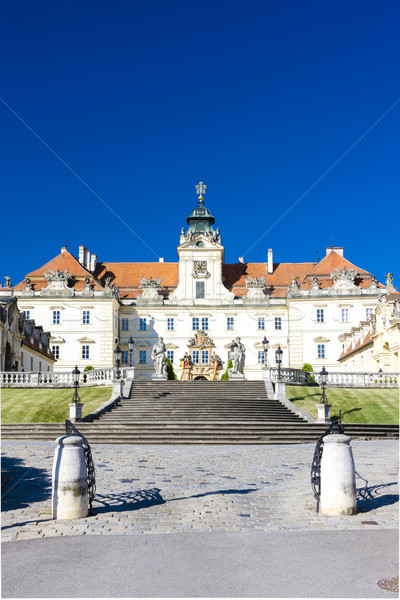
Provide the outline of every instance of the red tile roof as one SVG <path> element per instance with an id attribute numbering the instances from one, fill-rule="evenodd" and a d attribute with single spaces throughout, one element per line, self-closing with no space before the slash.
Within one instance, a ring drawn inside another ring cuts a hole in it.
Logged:
<path id="1" fill-rule="evenodd" d="M 358 350 L 359 350 L 373 344 L 373 343 L 370 336 L 370 332 L 368 332 L 363 340 L 361 337 L 360 337 L 354 346 L 351 343 L 347 350 L 342 352 L 338 360 L 340 361 L 344 358 L 347 357 Z"/>
<path id="2" fill-rule="evenodd" d="M 67 270 L 74 276 L 69 285 L 79 290 L 83 288 L 85 278 L 89 277 L 94 290 L 100 290 L 104 287 L 106 278 L 111 276 L 111 284 L 120 287 L 120 298 L 133 298 L 141 295 L 140 282 L 141 277 L 161 278 L 161 293 L 166 296 L 177 287 L 179 275 L 179 263 L 157 262 L 126 262 L 122 263 L 108 262 L 98 262 L 93 274 L 84 268 L 74 256 L 65 250 L 40 268 L 27 274 L 36 290 L 47 287 L 48 283 L 43 274 L 49 269 Z M 370 274 L 366 271 L 355 266 L 333 250 L 319 262 L 293 263 L 275 263 L 273 273 L 268 275 L 268 263 L 250 263 L 224 264 L 222 268 L 223 284 L 237 296 L 242 296 L 247 294 L 245 279 L 265 276 L 267 292 L 274 297 L 286 297 L 287 289 L 294 277 L 296 277 L 302 289 L 309 289 L 312 284 L 312 278 L 317 277 L 322 289 L 329 287 L 334 283 L 329 274 L 336 268 L 355 269 L 360 275 L 356 280 L 356 284 L 364 288 L 370 285 Z M 18 291 L 24 288 L 24 281 L 15 286 Z"/>

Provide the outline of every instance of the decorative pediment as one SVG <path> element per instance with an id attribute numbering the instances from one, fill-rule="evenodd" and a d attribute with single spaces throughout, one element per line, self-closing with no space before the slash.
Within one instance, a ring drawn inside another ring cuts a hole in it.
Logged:
<path id="1" fill-rule="evenodd" d="M 147 278 L 145 277 L 141 277 L 140 282 L 140 287 L 142 290 L 142 294 L 137 299 L 137 305 L 146 304 L 163 304 L 163 297 L 157 292 L 161 287 L 161 278 L 157 277 L 154 279 L 151 277 Z"/>
<path id="2" fill-rule="evenodd" d="M 215 344 L 211 338 L 209 338 L 207 332 L 202 330 L 198 330 L 194 335 L 194 337 L 189 339 L 187 344 L 189 348 L 196 349 L 205 349 L 215 347 Z"/>
<path id="3" fill-rule="evenodd" d="M 245 280 L 246 288 L 249 289 L 264 289 L 264 288 L 266 284 L 266 279 L 264 276 L 260 277 L 254 276 L 256 277 L 246 277 Z"/>
<path id="4" fill-rule="evenodd" d="M 317 337 L 312 340 L 317 343 L 328 343 L 330 340 L 328 338 L 321 336 Z"/>
<path id="5" fill-rule="evenodd" d="M 249 277 L 245 278 L 245 282 L 248 292 L 243 301 L 246 304 L 259 304 L 267 301 L 269 297 L 265 295 L 264 291 L 266 283 L 266 280 L 264 276 L 259 277 L 255 276 L 256 277 Z"/>
<path id="6" fill-rule="evenodd" d="M 77 341 L 83 344 L 87 344 L 94 343 L 96 342 L 92 339 L 87 337 L 84 337 L 77 340 Z"/>
<path id="7" fill-rule="evenodd" d="M 338 268 L 330 273 L 330 277 L 332 277 L 334 281 L 333 285 L 330 289 L 332 293 L 355 293 L 358 289 L 354 282 L 354 281 L 358 274 L 356 270 L 353 268 L 348 269 L 344 268 L 340 269 Z"/>
<path id="8" fill-rule="evenodd" d="M 48 271 L 43 274 L 48 281 L 48 286 L 41 289 L 41 295 L 52 296 L 63 296 L 65 295 L 70 296 L 74 295 L 74 290 L 68 286 L 68 282 L 72 275 L 67 268 L 64 272 L 57 268 L 56 270 L 49 269 Z"/>

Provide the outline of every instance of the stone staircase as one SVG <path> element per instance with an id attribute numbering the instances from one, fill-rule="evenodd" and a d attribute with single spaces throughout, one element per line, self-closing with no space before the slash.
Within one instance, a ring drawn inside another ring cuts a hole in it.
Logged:
<path id="1" fill-rule="evenodd" d="M 328 427 L 322 424 L 308 423 L 274 399 L 267 398 L 264 383 L 259 381 L 220 381 L 216 382 L 200 381 L 186 382 L 170 381 L 165 382 L 135 382 L 132 387 L 130 398 L 122 399 L 116 408 L 102 415 L 95 421 L 77 423 L 78 430 L 92 443 L 137 444 L 282 444 L 314 442 Z M 2 439 L 53 440 L 65 433 L 64 424 L 2 424 Z M 346 434 L 363 439 L 376 438 L 398 439 L 398 425 L 374 425 L 350 424 L 345 426 Z"/>

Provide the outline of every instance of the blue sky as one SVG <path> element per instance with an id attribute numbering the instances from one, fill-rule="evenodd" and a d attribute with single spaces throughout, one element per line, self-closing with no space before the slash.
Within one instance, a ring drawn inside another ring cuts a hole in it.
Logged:
<path id="1" fill-rule="evenodd" d="M 399 47 L 400 6 L 398 2 L 327 2 L 204 0 L 200 3 L 180 0 L 63 3 L 38 1 L 3 3 L 0 27 L 1 97 L 149 246 L 145 245 L 89 191 L 0 101 L 0 148 L 2 213 L 0 278 L 10 275 L 15 283 L 59 253 L 66 240 L 73 255 L 83 243 L 105 261 L 152 261 L 163 255 L 166 261 L 176 261 L 180 230 L 196 202 L 195 185 L 200 179 L 208 185 L 205 202 L 220 226 L 226 262 L 236 262 L 240 255 L 250 262 L 267 261 L 267 247 L 273 247 L 275 262 L 305 262 L 324 255 L 326 245 L 344 246 L 347 259 L 383 280 L 386 272 L 395 272 L 395 284 L 399 286 L 399 165 L 400 103 L 280 222 L 283 214 L 400 98 Z"/>

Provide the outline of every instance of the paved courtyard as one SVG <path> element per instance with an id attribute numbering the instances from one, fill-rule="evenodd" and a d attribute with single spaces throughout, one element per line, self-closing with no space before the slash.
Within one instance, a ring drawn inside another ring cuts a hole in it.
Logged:
<path id="1" fill-rule="evenodd" d="M 6 481 L 2 491 L 2 540 L 6 541 L 65 536 L 118 535 L 202 532 L 299 531 L 373 529 L 396 529 L 398 525 L 398 441 L 352 441 L 357 472 L 369 482 L 365 493 L 365 482 L 357 476 L 358 514 L 354 516 L 330 517 L 316 514 L 310 483 L 310 467 L 315 444 L 268 446 L 177 446 L 93 445 L 92 452 L 96 467 L 97 491 L 93 515 L 83 519 L 67 521 L 51 520 L 51 472 L 55 443 L 2 441 L 2 466 Z"/>

